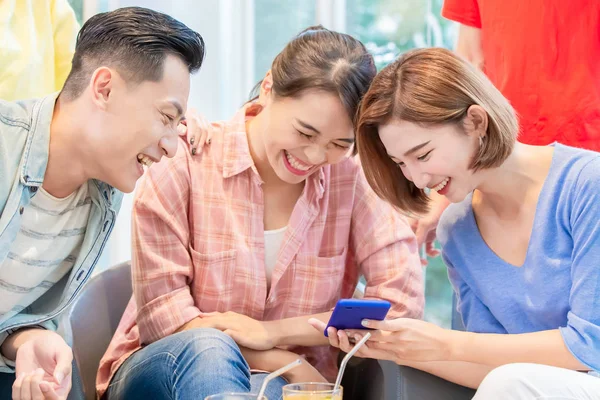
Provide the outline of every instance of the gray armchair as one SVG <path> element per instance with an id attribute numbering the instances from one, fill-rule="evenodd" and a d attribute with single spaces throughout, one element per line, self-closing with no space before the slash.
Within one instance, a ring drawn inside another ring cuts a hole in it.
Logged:
<path id="1" fill-rule="evenodd" d="M 74 355 L 73 386 L 68 400 L 92 400 L 96 398 L 95 389 L 95 380 L 100 360 L 107 348 L 118 325 L 132 293 L 130 262 L 126 262 L 110 268 L 92 277 L 61 322 L 62 328 L 71 344 Z"/>

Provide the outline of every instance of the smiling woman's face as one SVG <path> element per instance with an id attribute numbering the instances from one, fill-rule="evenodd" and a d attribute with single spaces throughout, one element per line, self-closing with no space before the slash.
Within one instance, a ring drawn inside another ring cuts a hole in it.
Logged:
<path id="1" fill-rule="evenodd" d="M 420 189 L 429 188 L 448 198 L 452 202 L 460 202 L 477 187 L 472 171 L 468 168 L 479 145 L 479 138 L 475 135 L 468 135 L 460 130 L 456 124 L 447 124 L 427 127 L 396 119 L 378 129 L 380 138 L 389 156 L 398 166 L 406 178 L 411 181 Z"/>
<path id="2" fill-rule="evenodd" d="M 283 98 L 273 97 L 268 101 L 261 112 L 264 122 L 261 127 L 261 137 L 264 147 L 264 152 L 270 165 L 281 180 L 293 184 L 301 182 L 324 165 L 337 163 L 347 158 L 352 154 L 355 139 L 352 122 L 338 97 L 333 94 L 319 91 L 308 91 L 298 97 L 287 97 Z"/>

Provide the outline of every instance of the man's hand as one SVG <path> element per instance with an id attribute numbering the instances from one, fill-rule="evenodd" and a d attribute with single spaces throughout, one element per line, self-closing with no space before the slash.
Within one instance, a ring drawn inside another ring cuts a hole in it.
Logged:
<path id="1" fill-rule="evenodd" d="M 34 399 L 57 400 L 65 400 L 71 388 L 72 376 L 72 365 L 73 357 L 71 349 L 57 333 L 39 329 L 32 329 L 22 332 L 18 332 L 13 335 L 21 334 L 21 337 L 16 339 L 16 380 L 12 389 L 13 400 L 30 400 Z"/>

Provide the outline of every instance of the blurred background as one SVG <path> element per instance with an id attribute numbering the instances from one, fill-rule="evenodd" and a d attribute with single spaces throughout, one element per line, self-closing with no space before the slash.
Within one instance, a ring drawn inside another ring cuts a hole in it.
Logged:
<path id="1" fill-rule="evenodd" d="M 413 48 L 431 46 L 453 48 L 457 31 L 454 23 L 442 18 L 440 14 L 443 0 L 192 0 L 176 0 L 169 2 L 162 0 L 69 0 L 81 24 L 94 14 L 126 6 L 142 6 L 170 14 L 201 34 L 206 42 L 207 54 L 201 70 L 193 77 L 189 105 L 211 120 L 229 119 L 246 100 L 251 89 L 265 74 L 274 58 L 294 35 L 310 25 L 321 24 L 327 28 L 351 34 L 363 42 L 374 56 L 379 70 L 399 54 Z M 452 299 L 452 291 L 442 259 L 431 259 L 426 269 L 426 319 L 446 327 L 450 326 Z M 116 227 L 96 271 L 130 258 L 130 220 L 133 195 L 126 195 Z"/>

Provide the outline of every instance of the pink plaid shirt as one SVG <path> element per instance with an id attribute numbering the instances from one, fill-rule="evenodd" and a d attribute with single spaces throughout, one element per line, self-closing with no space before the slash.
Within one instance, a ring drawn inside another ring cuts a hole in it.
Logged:
<path id="1" fill-rule="evenodd" d="M 134 295 L 101 362 L 97 378 L 97 391 L 101 397 L 119 366 L 136 350 L 172 334 L 179 328 L 203 312 L 232 311 L 260 320 L 275 320 L 330 311 L 339 298 L 351 298 L 361 272 L 367 280 L 365 298 L 385 299 L 393 303 L 388 318 L 403 316 L 421 318 L 424 304 L 422 274 L 415 238 L 406 220 L 372 192 L 355 160 L 349 159 L 338 164 L 324 167 L 306 179 L 305 188 L 291 215 L 272 276 L 271 289 L 267 290 L 265 273 L 262 181 L 257 172 L 250 154 L 245 129 L 245 116 L 252 111 L 245 106 L 229 123 L 213 124 L 213 143 L 197 156 L 191 156 L 183 141 L 175 157 L 152 166 L 138 188 L 133 213 L 132 265 Z M 336 350 L 327 346 L 289 349 L 305 356 L 327 379 L 336 374 Z"/>

